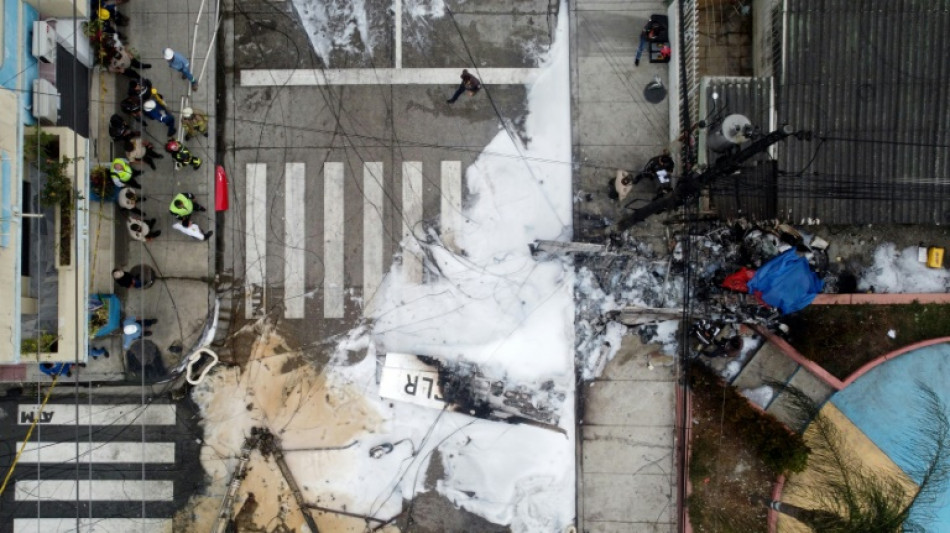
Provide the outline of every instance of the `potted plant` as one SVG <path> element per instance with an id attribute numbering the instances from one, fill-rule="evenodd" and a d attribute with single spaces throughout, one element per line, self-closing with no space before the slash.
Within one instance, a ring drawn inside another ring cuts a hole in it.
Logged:
<path id="1" fill-rule="evenodd" d="M 57 351 L 57 346 L 58 336 L 51 333 L 41 332 L 38 339 L 35 335 L 21 339 L 21 343 L 20 350 L 21 354 L 54 353 Z"/>
<path id="2" fill-rule="evenodd" d="M 40 204 L 44 206 L 58 208 L 60 216 L 60 230 L 58 246 L 59 250 L 59 265 L 71 265 L 71 253 L 73 208 L 73 183 L 66 174 L 66 169 L 73 160 L 67 157 L 63 157 L 58 161 L 48 158 L 42 166 L 45 177 L 45 182 L 40 194 Z"/>
<path id="3" fill-rule="evenodd" d="M 111 201 L 115 199 L 116 189 L 115 185 L 111 178 L 109 168 L 101 165 L 98 165 L 90 171 L 90 189 L 89 196 L 91 200 L 98 201 Z"/>

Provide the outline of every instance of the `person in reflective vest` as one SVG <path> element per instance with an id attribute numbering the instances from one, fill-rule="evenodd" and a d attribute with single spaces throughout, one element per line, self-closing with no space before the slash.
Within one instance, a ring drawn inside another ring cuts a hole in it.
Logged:
<path id="1" fill-rule="evenodd" d="M 195 202 L 195 196 L 190 193 L 179 193 L 174 197 L 169 209 L 173 215 L 187 227 L 190 223 L 190 216 L 195 211 L 206 211 L 206 208 Z"/>
<path id="2" fill-rule="evenodd" d="M 110 176 L 117 188 L 132 187 L 132 188 L 141 189 L 141 185 L 134 178 L 139 175 L 143 172 L 142 171 L 133 169 L 130 165 L 128 160 L 124 158 L 115 158 L 110 168 Z"/>
<path id="3" fill-rule="evenodd" d="M 167 153 L 171 154 L 177 165 L 191 165 L 194 170 L 198 170 L 202 164 L 202 160 L 194 155 L 181 143 L 176 140 L 172 139 L 166 143 L 165 148 Z"/>

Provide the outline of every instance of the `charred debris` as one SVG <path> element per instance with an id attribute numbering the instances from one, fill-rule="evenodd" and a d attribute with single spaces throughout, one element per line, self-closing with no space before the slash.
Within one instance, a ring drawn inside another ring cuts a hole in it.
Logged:
<path id="1" fill-rule="evenodd" d="M 788 330 L 778 309 L 769 306 L 751 294 L 725 288 L 723 284 L 727 277 L 745 268 L 755 270 L 791 248 L 807 259 L 810 267 L 824 283 L 824 292 L 852 292 L 854 280 L 829 269 L 828 242 L 810 233 L 807 225 L 796 227 L 776 220 L 756 221 L 739 219 L 727 221 L 703 221 L 666 227 L 666 237 L 661 245 L 626 234 L 612 237 L 606 245 L 538 242 L 531 247 L 535 256 L 541 258 L 546 254 L 571 253 L 574 257 L 577 274 L 576 288 L 576 351 L 579 360 L 588 359 L 587 365 L 595 367 L 604 364 L 627 328 L 633 328 L 645 343 L 658 341 L 658 323 L 683 318 L 691 336 L 689 355 L 730 356 L 737 352 L 739 326 L 757 324 L 781 335 Z"/>

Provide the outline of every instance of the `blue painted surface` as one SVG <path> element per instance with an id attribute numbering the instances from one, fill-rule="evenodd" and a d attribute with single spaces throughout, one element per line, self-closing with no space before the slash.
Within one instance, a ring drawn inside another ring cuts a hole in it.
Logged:
<path id="1" fill-rule="evenodd" d="M 0 247 L 7 248 L 10 244 L 10 240 L 11 222 L 13 214 L 12 209 L 12 191 L 11 187 L 12 173 L 12 167 L 9 154 L 5 151 L 0 151 Z"/>
<path id="2" fill-rule="evenodd" d="M 908 460 L 910 456 L 908 435 L 914 433 L 922 403 L 918 394 L 917 381 L 926 384 L 936 392 L 945 406 L 950 407 L 950 389 L 947 385 L 950 380 L 950 344 L 945 343 L 918 349 L 880 365 L 831 398 L 831 402 L 836 406 L 878 447 L 906 472 L 910 473 L 912 465 Z M 926 526 L 928 531 L 950 531 L 950 494 L 945 494 L 943 500 L 936 505 L 937 523 L 921 523 Z"/>
<path id="3" fill-rule="evenodd" d="M 4 17 L 3 22 L 3 37 L 2 64 L 0 64 L 0 86 L 18 92 L 21 107 L 25 111 L 22 115 L 24 122 L 32 125 L 35 121 L 29 111 L 32 101 L 32 82 L 38 75 L 38 62 L 31 54 L 32 42 L 32 23 L 38 19 L 38 13 L 34 8 L 23 2 L 22 7 L 23 18 L 21 23 L 18 15 L 20 0 L 3 0 Z M 18 70 L 17 53 L 22 57 L 22 71 Z M 18 41 L 18 24 L 22 24 L 22 40 Z"/>

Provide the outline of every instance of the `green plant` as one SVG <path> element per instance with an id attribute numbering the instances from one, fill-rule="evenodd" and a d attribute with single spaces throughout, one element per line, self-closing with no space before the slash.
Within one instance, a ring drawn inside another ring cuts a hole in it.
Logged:
<path id="1" fill-rule="evenodd" d="M 950 481 L 950 417 L 940 397 L 925 383 L 917 382 L 919 404 L 909 408 L 909 415 L 916 415 L 913 432 L 903 436 L 909 443 L 905 458 L 910 467 L 905 473 L 916 482 L 912 487 L 905 486 L 897 476 L 863 463 L 850 447 L 833 421 L 826 417 L 818 405 L 799 390 L 790 388 L 794 411 L 801 419 L 812 421 L 808 432 L 813 450 L 809 472 L 814 475 L 807 487 L 812 504 L 806 507 L 782 502 L 778 510 L 817 531 L 831 533 L 893 532 L 902 531 L 927 531 L 940 507 Z"/>
<path id="2" fill-rule="evenodd" d="M 743 437 L 756 451 L 763 463 L 776 474 L 800 472 L 804 470 L 808 462 L 809 450 L 802 436 L 789 430 L 773 416 L 755 409 L 750 405 L 749 401 L 734 388 L 728 385 L 711 370 L 703 365 L 697 364 L 690 367 L 690 386 L 694 389 L 702 389 L 706 392 L 722 397 L 723 408 L 727 421 L 741 432 Z"/>
<path id="3" fill-rule="evenodd" d="M 43 332 L 40 335 L 38 340 L 35 336 L 21 339 L 20 352 L 24 354 L 33 353 L 44 353 L 56 350 L 51 350 L 56 342 L 58 341 L 58 336 L 53 334 Z"/>
<path id="4" fill-rule="evenodd" d="M 101 199 L 111 198 L 115 192 L 115 185 L 110 176 L 109 168 L 99 165 L 90 170 L 90 182 L 91 190 Z"/>
<path id="5" fill-rule="evenodd" d="M 66 174 L 66 169 L 70 163 L 75 160 L 64 157 L 58 161 L 47 159 L 43 167 L 45 178 L 44 186 L 40 194 L 40 203 L 44 206 L 68 206 L 72 197 L 72 190 L 73 186 L 72 182 Z"/>
<path id="6" fill-rule="evenodd" d="M 23 145 L 24 146 L 23 159 L 26 166 L 30 166 L 39 163 L 41 171 L 46 161 L 58 157 L 58 136 L 48 133 L 37 127 L 27 128 L 27 130 L 24 134 Z"/>

